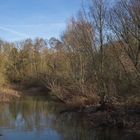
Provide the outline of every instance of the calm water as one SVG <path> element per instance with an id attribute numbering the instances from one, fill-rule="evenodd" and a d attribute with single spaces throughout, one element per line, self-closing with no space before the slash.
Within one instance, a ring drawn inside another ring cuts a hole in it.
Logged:
<path id="1" fill-rule="evenodd" d="M 119 140 L 134 140 L 138 139 L 134 136 L 130 135 L 124 135 L 121 131 L 111 130 L 96 130 L 91 128 L 89 124 L 87 124 L 87 122 L 82 114 L 70 113 L 60 114 L 59 112 L 65 108 L 62 104 L 54 102 L 49 99 L 33 97 L 29 97 L 20 101 L 16 101 L 8 104 L 0 104 L 0 134 L 3 136 L 0 136 L 0 140 Z"/>

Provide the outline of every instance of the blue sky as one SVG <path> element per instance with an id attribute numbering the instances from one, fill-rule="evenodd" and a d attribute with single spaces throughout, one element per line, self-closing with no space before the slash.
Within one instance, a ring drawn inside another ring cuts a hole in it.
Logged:
<path id="1" fill-rule="evenodd" d="M 81 6 L 81 0 L 0 0 L 0 38 L 1 38 L 8 41 L 14 41 L 21 40 L 27 38 L 31 38 L 42 37 L 46 39 L 48 39 L 51 37 L 58 37 L 65 28 L 67 22 L 71 16 L 75 15 L 80 8 Z"/>

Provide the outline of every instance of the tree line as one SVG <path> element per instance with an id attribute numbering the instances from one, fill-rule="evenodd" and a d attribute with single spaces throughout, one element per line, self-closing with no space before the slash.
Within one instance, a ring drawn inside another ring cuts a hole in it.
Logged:
<path id="1" fill-rule="evenodd" d="M 0 84 L 11 83 L 18 83 L 28 86 L 39 86 L 47 88 L 60 99 L 66 103 L 69 103 L 82 105 L 98 103 L 107 99 L 115 101 L 132 101 L 133 97 L 134 102 L 138 102 L 140 93 L 140 26 L 140 0 L 117 0 L 114 5 L 109 7 L 106 0 L 89 0 L 87 7 L 83 6 L 76 16 L 71 18 L 67 25 L 66 29 L 63 33 L 60 40 L 53 38 L 49 40 L 45 40 L 41 38 L 38 38 L 34 40 L 29 39 L 22 41 L 13 43 L 9 43 L 1 40 L 0 43 Z"/>

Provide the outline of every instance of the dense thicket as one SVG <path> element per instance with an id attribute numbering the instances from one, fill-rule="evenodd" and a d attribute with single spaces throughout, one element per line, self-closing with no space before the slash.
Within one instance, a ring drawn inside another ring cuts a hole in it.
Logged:
<path id="1" fill-rule="evenodd" d="M 48 41 L 39 38 L 35 40 L 28 39 L 24 41 L 16 43 L 8 43 L 0 40 L 0 84 L 11 83 L 17 83 L 29 86 L 41 86 L 51 90 L 60 99 L 67 103 L 80 104 L 78 105 L 93 104 L 106 99 L 115 101 L 116 100 L 120 100 L 131 101 L 132 97 L 137 102 L 139 101 L 140 89 L 140 7 L 140 0 L 118 0 L 114 6 L 109 8 L 106 4 L 106 0 L 92 0 L 88 9 L 82 9 L 77 16 L 71 19 L 67 26 L 67 28 L 63 35 L 61 40 L 52 38 Z"/>

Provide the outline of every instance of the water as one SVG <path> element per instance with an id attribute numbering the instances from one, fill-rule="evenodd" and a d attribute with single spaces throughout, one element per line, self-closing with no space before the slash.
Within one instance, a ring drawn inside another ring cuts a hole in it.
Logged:
<path id="1" fill-rule="evenodd" d="M 95 129 L 91 128 L 90 123 L 86 121 L 85 117 L 83 114 L 73 113 L 68 113 L 60 114 L 59 112 L 65 108 L 63 104 L 56 102 L 50 100 L 45 97 L 37 98 L 39 97 L 30 97 L 19 101 L 15 101 L 11 103 L 7 104 L 0 104 L 0 134 L 3 136 L 0 136 L 0 140 L 119 140 L 136 140 L 136 137 L 131 135 L 124 135 L 121 131 L 111 130 L 107 130 Z"/>

